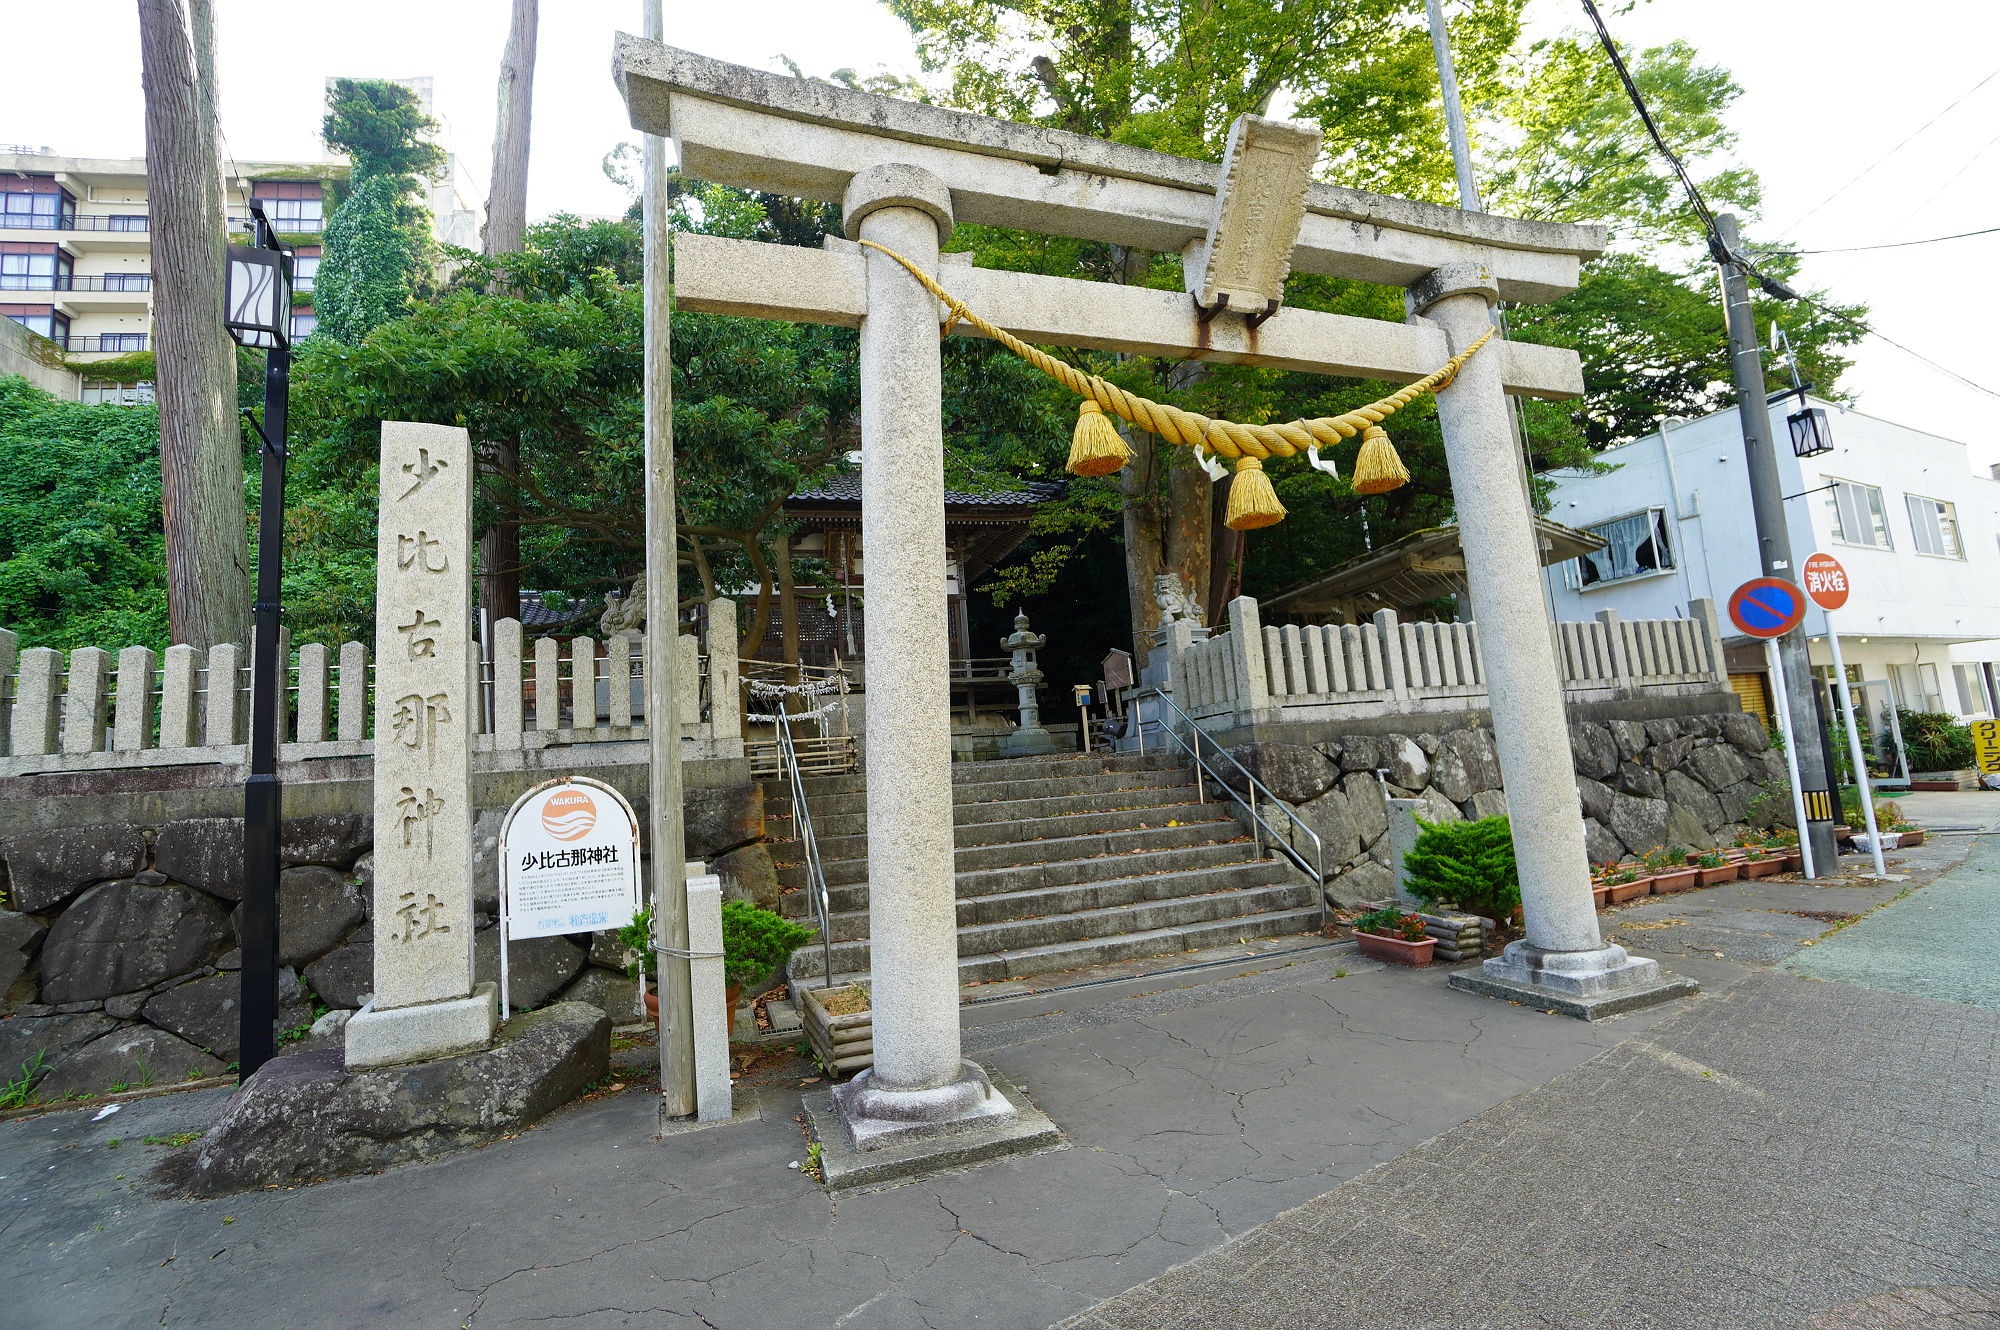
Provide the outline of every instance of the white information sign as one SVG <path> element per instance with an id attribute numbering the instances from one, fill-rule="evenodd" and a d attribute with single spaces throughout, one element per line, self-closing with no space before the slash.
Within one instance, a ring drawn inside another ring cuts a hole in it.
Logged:
<path id="1" fill-rule="evenodd" d="M 499 838 L 502 1002 L 507 988 L 506 944 L 509 940 L 616 929 L 630 924 L 641 903 L 640 853 L 636 814 L 621 793 L 608 784 L 588 778 L 577 777 L 543 783 L 526 793 L 509 810 Z"/>

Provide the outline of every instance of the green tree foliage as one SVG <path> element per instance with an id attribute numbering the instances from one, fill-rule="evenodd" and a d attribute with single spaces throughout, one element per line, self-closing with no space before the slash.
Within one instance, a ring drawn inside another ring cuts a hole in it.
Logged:
<path id="1" fill-rule="evenodd" d="M 1403 864 L 1410 893 L 1430 905 L 1446 901 L 1471 912 L 1505 923 L 1520 905 L 1520 887 L 1509 819 L 1503 815 L 1470 821 L 1433 823 L 1418 818 L 1421 830 L 1414 848 L 1404 856 Z"/>
<path id="2" fill-rule="evenodd" d="M 303 547 L 286 594 L 301 638 L 364 634 L 371 617 L 375 464 L 380 420 L 404 419 L 463 425 L 477 443 L 511 440 L 522 458 L 518 478 L 482 476 L 479 523 L 506 514 L 522 525 L 523 586 L 596 596 L 629 584 L 643 569 L 642 309 L 637 228 L 630 222 L 557 219 L 530 228 L 526 250 L 485 259 L 469 255 L 451 290 L 348 346 L 309 341 L 296 370 L 294 432 L 311 442 L 295 454 L 300 496 L 291 519 Z M 768 622 L 773 583 L 769 553 L 785 497 L 843 465 L 843 454 L 859 445 L 855 333 L 847 329 L 681 312 L 673 329 L 673 392 L 685 593 L 756 586 L 749 637 Z M 1004 483 L 1041 465 L 1036 449 L 1058 429 L 1024 392 L 1034 374 L 992 346 L 955 341 L 946 347 L 946 415 L 955 484 Z M 816 244 L 824 234 L 797 205 L 769 209 L 750 194 L 687 185 L 680 218 L 684 227 Z M 488 291 L 494 271 L 505 273 L 505 295 Z"/>
<path id="3" fill-rule="evenodd" d="M 417 94 L 402 84 L 385 80 L 360 80 L 337 78 L 327 94 L 328 111 L 323 121 L 322 136 L 328 147 L 350 155 L 356 177 L 432 178 L 442 171 L 448 161 L 445 151 L 430 138 L 438 131 L 438 123 L 422 111 Z"/>
<path id="4" fill-rule="evenodd" d="M 338 341 L 353 345 L 375 328 L 404 314 L 412 298 L 425 292 L 436 253 L 430 233 L 430 213 L 415 197 L 422 178 L 433 176 L 445 165 L 445 152 L 428 137 L 439 128 L 420 108 L 415 94 L 403 85 L 387 81 L 338 79 L 328 93 L 328 111 L 321 130 L 328 146 L 353 157 L 352 189 L 328 222 L 314 298 L 319 330 Z"/>
<path id="5" fill-rule="evenodd" d="M 151 407 L 87 406 L 59 400 L 17 376 L 0 377 L 0 624 L 20 634 L 20 645 L 65 648 L 80 646 L 168 645 L 157 411 Z"/>
<path id="6" fill-rule="evenodd" d="M 1236 114 L 1273 110 L 1320 122 L 1327 135 L 1321 177 L 1334 183 L 1436 202 L 1456 202 L 1423 6 L 1411 0 L 1273 5 L 1255 0 L 890 0 L 890 8 L 911 25 L 940 102 L 1212 160 Z M 1447 8 L 1461 86 L 1470 111 L 1486 207 L 1501 214 L 1611 226 L 1613 251 L 1585 267 L 1579 290 L 1555 304 L 1510 310 L 1511 336 L 1578 350 L 1588 393 L 1577 403 L 1522 402 L 1522 434 L 1537 472 L 1589 465 L 1592 452 L 1654 429 L 1664 419 L 1712 411 L 1729 403 L 1726 340 L 1697 226 L 1598 47 L 1578 34 L 1519 47 L 1520 0 L 1480 0 Z M 1292 464 L 1269 470 L 1290 517 L 1247 541 L 1240 586 L 1256 595 L 1287 586 L 1403 534 L 1452 520 L 1448 473 L 1430 403 L 1398 413 L 1391 430 L 1414 476 L 1407 488 L 1362 500 L 1343 482 Z M 1689 45 L 1679 42 L 1631 56 L 1636 80 L 1666 133 L 1716 204 L 1755 214 L 1758 179 L 1735 158 L 1727 111 L 1740 91 L 1725 70 L 1703 64 Z M 1333 413 L 1384 395 L 1391 386 L 1235 367 L 1181 368 L 1086 354 L 1077 359 L 1147 395 L 1253 422 Z M 1114 246 L 961 226 L 956 239 L 981 265 L 1180 289 L 1178 256 L 1152 256 L 1135 265 Z M 1010 595 L 1072 575 L 1063 556 L 1115 539 L 1114 480 L 1076 482 L 1066 503 L 1044 511 L 1034 558 L 995 589 Z M 1853 329 L 1806 307 L 1759 300 L 1759 326 L 1781 317 L 1818 392 L 1834 396 Z M 1398 291 L 1295 273 L 1286 304 L 1401 321 Z M 1762 265 L 1782 278 L 1792 261 L 1768 257 Z"/>

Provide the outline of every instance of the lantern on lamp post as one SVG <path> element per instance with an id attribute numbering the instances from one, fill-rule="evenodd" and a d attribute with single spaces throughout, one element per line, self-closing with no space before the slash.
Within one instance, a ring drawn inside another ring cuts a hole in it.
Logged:
<path id="1" fill-rule="evenodd" d="M 245 783 L 243 900 L 240 920 L 239 1078 L 246 1079 L 274 1055 L 278 1001 L 278 889 L 281 786 L 277 771 L 278 726 L 288 663 L 280 658 L 282 542 L 288 412 L 290 287 L 288 258 L 260 207 L 251 206 L 252 245 L 227 247 L 224 323 L 236 343 L 267 352 L 263 420 L 243 412 L 262 439 L 256 595 L 254 601 L 248 774 Z"/>

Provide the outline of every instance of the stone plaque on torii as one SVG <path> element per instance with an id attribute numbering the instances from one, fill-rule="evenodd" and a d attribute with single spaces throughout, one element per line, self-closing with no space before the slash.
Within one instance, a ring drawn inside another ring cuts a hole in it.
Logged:
<path id="1" fill-rule="evenodd" d="M 871 632 L 898 646 L 871 663 L 867 786 L 875 1068 L 834 1093 L 849 1148 L 866 1150 L 1008 1122 L 1015 1108 L 960 1051 L 953 865 L 950 752 L 943 538 L 939 333 L 986 336 L 919 283 L 930 282 L 999 329 L 1025 342 L 1415 383 L 1488 335 L 1495 301 L 1548 302 L 1575 288 L 1580 261 L 1603 249 L 1602 228 L 1521 221 L 1310 183 L 1318 130 L 1249 116 L 1233 128 L 1226 166 L 735 66 L 631 36 L 619 37 L 614 70 L 635 129 L 672 138 L 686 176 L 719 184 L 843 204 L 847 236 L 817 250 L 699 235 L 678 236 L 674 296 L 681 309 L 860 328 L 864 543 L 895 572 L 870 593 Z M 1582 395 L 1580 363 L 1572 350 L 1494 340 L 1438 389 L 1437 403 L 1484 640 L 1496 739 L 1516 828 L 1528 938 L 1488 965 L 1483 982 L 1540 1005 L 1585 1011 L 1610 994 L 1629 999 L 1662 985 L 1655 964 L 1603 943 L 1594 911 L 1556 663 L 1541 596 L 1531 514 L 1509 428 L 1505 393 L 1563 400 Z M 978 268 L 940 247 L 961 221 L 1180 254 L 1189 280 L 1183 293 Z M 1288 269 L 1405 288 L 1406 323 L 1279 307 Z"/>

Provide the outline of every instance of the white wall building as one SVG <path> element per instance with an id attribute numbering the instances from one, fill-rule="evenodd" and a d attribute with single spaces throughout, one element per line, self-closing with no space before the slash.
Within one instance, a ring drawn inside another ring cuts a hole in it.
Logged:
<path id="1" fill-rule="evenodd" d="M 1824 410 L 1833 450 L 1797 457 L 1787 421 L 1799 402 L 1790 395 L 1770 408 L 1796 571 L 1815 549 L 1833 555 L 1847 568 L 1853 590 L 1847 605 L 1832 616 L 1851 681 L 1870 685 L 1865 697 L 1876 714 L 1891 700 L 1905 708 L 1974 717 L 1995 715 L 2000 640 L 2000 477 L 1972 472 L 1965 445 L 1814 398 L 1808 404 Z M 1556 473 L 1550 519 L 1604 535 L 1605 549 L 1544 570 L 1556 619 L 1587 618 L 1607 608 L 1629 618 L 1673 617 L 1691 597 L 1711 597 L 1721 609 L 1736 586 L 1761 574 L 1738 413 L 1733 409 L 1667 427 L 1598 455 L 1616 469 L 1604 474 Z M 1728 637 L 1731 676 L 1751 709 L 1767 708 L 1761 643 Z M 1805 620 L 1814 666 L 1830 669 L 1826 617 L 1814 607 Z"/>

